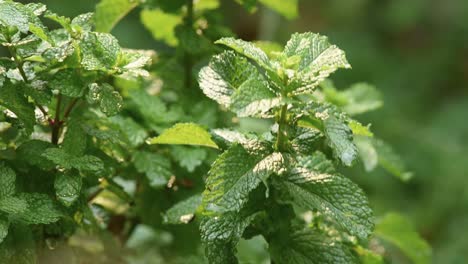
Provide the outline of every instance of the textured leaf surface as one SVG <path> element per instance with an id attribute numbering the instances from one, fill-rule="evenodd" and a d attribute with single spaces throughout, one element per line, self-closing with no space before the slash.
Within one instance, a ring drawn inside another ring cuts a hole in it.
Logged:
<path id="1" fill-rule="evenodd" d="M 354 161 L 358 155 L 357 149 L 353 142 L 352 132 L 348 126 L 344 123 L 333 116 L 330 116 L 323 121 L 324 129 L 324 133 L 328 140 L 328 145 L 332 148 L 333 152 L 337 159 L 341 161 L 345 166 L 351 166 Z"/>
<path id="2" fill-rule="evenodd" d="M 134 8 L 137 6 L 138 2 L 130 0 L 103 0 L 98 4 L 96 5 L 95 18 L 96 31 L 102 32 L 109 33 L 119 21 Z"/>
<path id="3" fill-rule="evenodd" d="M 55 179 L 54 186 L 58 200 L 66 206 L 72 205 L 79 197 L 81 191 L 82 183 L 82 179 L 79 174 L 67 173 L 58 173 Z"/>
<path id="4" fill-rule="evenodd" d="M 28 205 L 28 210 L 21 214 L 21 218 L 25 223 L 32 224 L 46 224 L 53 223 L 59 220 L 62 216 L 62 212 L 60 212 L 53 200 L 44 194 L 34 193 L 22 193 L 18 197 L 26 201 Z"/>
<path id="5" fill-rule="evenodd" d="M 372 213 L 368 200 L 362 190 L 350 180 L 334 172 L 332 163 L 326 159 L 322 153 L 317 152 L 312 156 L 300 157 L 297 163 L 289 173 L 284 184 L 284 189 L 290 196 L 294 202 L 300 206 L 311 210 L 316 209 L 332 218 L 343 228 L 352 234 L 365 239 L 373 230 Z"/>
<path id="6" fill-rule="evenodd" d="M 191 221 L 194 217 L 197 209 L 200 205 L 202 201 L 201 195 L 194 195 L 185 200 L 182 201 L 176 204 L 168 210 L 166 212 L 163 217 L 165 224 L 186 224 Z"/>
<path id="7" fill-rule="evenodd" d="M 308 229 L 303 230 L 295 230 L 288 233 L 286 237 L 282 236 L 281 238 L 272 240 L 270 247 L 270 251 L 272 259 L 275 263 L 306 264 L 344 264 L 359 263 L 347 247 L 338 241 L 336 241 L 329 237 L 324 233 Z"/>
<path id="8" fill-rule="evenodd" d="M 199 76 L 199 83 L 200 87 L 207 96 L 225 107 L 229 107 L 231 103 L 231 99 L 230 98 L 235 91 L 238 88 L 250 79 L 258 76 L 257 71 L 253 65 L 244 58 L 236 55 L 233 51 L 227 51 L 213 57 L 208 65 L 201 70 Z"/>
<path id="9" fill-rule="evenodd" d="M 18 215 L 23 213 L 28 209 L 28 205 L 27 201 L 18 197 L 10 196 L 11 197 L 6 197 L 0 200 L 0 211 L 1 211 L 10 215 L 14 216 L 18 216 Z"/>
<path id="10" fill-rule="evenodd" d="M 17 148 L 17 155 L 18 159 L 23 161 L 31 165 L 33 165 L 46 170 L 49 170 L 53 168 L 54 164 L 49 160 L 42 155 L 46 149 L 53 147 L 51 143 L 45 141 L 35 140 L 31 140 L 23 143 Z"/>
<path id="11" fill-rule="evenodd" d="M 9 83 L 0 87 L 0 105 L 4 106 L 15 114 L 24 127 L 28 135 L 33 132 L 33 128 L 35 124 L 35 118 L 34 107 L 23 95 L 20 91 L 22 91 Z"/>
<path id="12" fill-rule="evenodd" d="M 234 145 L 221 155 L 218 158 L 214 163 L 208 174 L 206 181 L 206 189 L 203 195 L 203 202 L 207 210 L 223 212 L 224 211 L 239 211 L 248 200 L 249 193 L 253 190 L 263 181 L 265 182 L 268 177 L 274 173 L 281 173 L 283 165 L 283 156 L 279 153 L 274 153 L 266 156 L 262 155 L 249 154 L 240 144 Z"/>
<path id="13" fill-rule="evenodd" d="M 61 94 L 71 97 L 80 97 L 84 94 L 85 84 L 82 79 L 82 78 L 79 74 L 75 69 L 64 69 L 54 73 L 54 74 L 48 83 L 48 85 L 51 89 L 55 89 L 61 92 Z"/>
<path id="14" fill-rule="evenodd" d="M 69 169 L 73 168 L 77 169 L 81 171 L 89 172 L 93 172 L 95 173 L 103 170 L 104 166 L 103 162 L 98 158 L 94 156 L 86 155 L 78 157 L 72 155 L 64 151 L 64 149 L 56 148 L 49 148 L 41 155 L 56 164 L 65 169 Z"/>
<path id="15" fill-rule="evenodd" d="M 223 38 L 215 42 L 217 44 L 221 44 L 226 46 L 232 49 L 238 53 L 252 60 L 265 69 L 269 70 L 273 70 L 273 66 L 272 66 L 268 57 L 264 51 L 257 47 L 252 43 L 238 39 L 232 38 Z"/>
<path id="16" fill-rule="evenodd" d="M 99 85 L 95 84 L 90 85 L 88 99 L 89 97 L 90 101 L 98 103 L 101 111 L 108 116 L 112 116 L 117 114 L 123 106 L 123 100 L 120 94 L 110 85 L 106 83 L 102 84 L 103 85 Z"/>
<path id="17" fill-rule="evenodd" d="M 8 234 L 8 231 L 10 224 L 8 219 L 4 217 L 0 216 L 0 244 L 2 243 L 5 238 Z"/>
<path id="18" fill-rule="evenodd" d="M 0 162 L 0 200 L 6 197 L 12 196 L 15 192 L 15 186 L 16 176 L 15 172 L 4 164 Z"/>
<path id="19" fill-rule="evenodd" d="M 286 45 L 283 54 L 289 58 L 296 57 L 301 59 L 296 65 L 298 73 L 292 78 L 291 82 L 294 83 L 293 88 L 294 92 L 297 93 L 311 92 L 317 85 L 328 77 L 333 72 L 340 68 L 349 68 L 351 67 L 347 61 L 344 52 L 334 45 L 330 44 L 327 37 L 308 32 L 300 34 L 299 33 L 293 34 L 291 38 Z"/>
<path id="20" fill-rule="evenodd" d="M 212 139 L 210 134 L 202 127 L 192 123 L 179 123 L 170 128 L 166 130 L 159 136 L 150 140 L 150 144 L 163 144 L 186 145 L 193 145 L 210 147 L 215 148 L 219 148 Z"/>
<path id="21" fill-rule="evenodd" d="M 377 237 L 379 237 L 395 245 L 416 264 L 426 264 L 431 263 L 431 249 L 427 242 L 423 240 L 419 234 L 414 229 L 410 221 L 401 215 L 394 213 L 389 213 L 377 222 L 375 232 Z"/>
<path id="22" fill-rule="evenodd" d="M 82 59 L 81 63 L 84 69 L 93 71 L 94 70 L 99 70 L 106 71 L 116 65 L 120 51 L 120 47 L 116 38 L 111 35 L 106 33 L 89 32 L 85 34 L 83 39 L 80 43 Z"/>
<path id="23" fill-rule="evenodd" d="M 29 23 L 36 24 L 41 24 L 39 20 L 30 9 L 21 4 L 7 1 L 3 2 L 3 0 L 0 4 L 0 24 L 7 26 L 17 27 L 16 28 L 23 33 L 27 33 L 29 29 Z"/>
<path id="24" fill-rule="evenodd" d="M 250 213 L 247 209 L 238 213 L 227 213 L 212 217 L 204 217 L 200 224 L 201 237 L 205 247 L 206 256 L 210 264 L 232 264 L 237 263 L 237 259 L 235 255 L 236 251 L 236 246 L 244 231 L 253 219 L 255 215 Z"/>

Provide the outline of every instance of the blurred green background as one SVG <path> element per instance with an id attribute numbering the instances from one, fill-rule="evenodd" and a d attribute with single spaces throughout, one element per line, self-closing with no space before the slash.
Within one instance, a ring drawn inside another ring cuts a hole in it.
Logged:
<path id="1" fill-rule="evenodd" d="M 384 95 L 384 107 L 378 111 L 359 117 L 365 123 L 372 123 L 373 131 L 393 146 L 406 162 L 414 177 L 409 183 L 403 183 L 381 170 L 366 175 L 360 167 L 351 171 L 353 180 L 359 182 L 369 195 L 377 216 L 389 211 L 398 211 L 410 217 L 420 233 L 433 247 L 434 263 L 468 263 L 468 257 L 468 0 L 299 0 L 299 18 L 289 21 L 263 7 L 254 14 L 250 14 L 232 1 L 223 1 L 222 7 L 225 23 L 240 37 L 247 40 L 267 40 L 284 43 L 293 32 L 313 31 L 330 36 L 330 40 L 346 52 L 353 69 L 339 72 L 332 77 L 338 88 L 344 88 L 353 83 L 365 81 L 374 84 Z M 158 49 L 164 45 L 156 42 L 140 23 L 138 11 L 134 11 L 113 30 L 122 46 L 133 48 Z M 72 17 L 81 13 L 93 11 L 97 1 L 89 0 L 72 1 L 56 0 L 43 0 L 51 10 Z"/>

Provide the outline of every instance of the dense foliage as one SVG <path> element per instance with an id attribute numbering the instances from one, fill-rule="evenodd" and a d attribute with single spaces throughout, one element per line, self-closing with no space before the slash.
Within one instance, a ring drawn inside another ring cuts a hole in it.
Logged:
<path id="1" fill-rule="evenodd" d="M 392 213 L 378 219 L 374 231 L 374 217 L 367 198 L 359 186 L 340 172 L 340 166 L 348 167 L 360 160 L 368 172 L 379 165 L 404 182 L 412 177 L 400 159 L 387 144 L 374 136 L 369 127 L 356 120 L 355 116 L 379 108 L 382 104 L 379 92 L 369 84 L 357 83 L 344 90 L 337 89 L 328 78 L 335 70 L 351 68 L 343 52 L 325 37 L 314 33 L 294 33 L 283 49 L 276 43 L 242 41 L 222 25 L 216 0 L 131 2 L 124 0 L 104 0 L 97 5 L 96 14 L 88 13 L 71 19 L 57 15 L 41 4 L 24 4 L 0 0 L 0 42 L 9 53 L 0 63 L 1 150 L 0 177 L 0 257 L 10 263 L 59 263 L 64 257 L 76 262 L 111 263 L 232 263 L 239 262 L 310 263 L 385 263 L 386 248 L 398 248 L 413 263 L 429 263 L 430 250 L 403 216 Z M 109 32 L 124 15 L 141 5 L 141 22 L 168 50 L 147 51 L 123 49 Z M 259 0 L 289 19 L 297 15 L 297 1 Z M 264 128 L 262 133 L 237 126 L 239 122 L 261 123 Z M 258 1 L 239 1 L 249 11 L 254 12 Z"/>

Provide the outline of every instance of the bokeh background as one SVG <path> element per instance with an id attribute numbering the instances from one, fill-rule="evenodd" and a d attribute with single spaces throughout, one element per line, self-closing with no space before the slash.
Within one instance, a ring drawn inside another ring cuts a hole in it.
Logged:
<path id="1" fill-rule="evenodd" d="M 352 176 L 368 193 L 377 216 L 389 211 L 400 212 L 408 216 L 421 234 L 433 247 L 434 263 L 468 263 L 468 0 L 300 0 L 299 19 L 287 20 L 265 8 L 261 8 L 254 14 L 249 13 L 230 0 L 222 2 L 222 10 L 226 24 L 240 37 L 247 40 L 267 40 L 284 43 L 293 32 L 313 31 L 328 35 L 332 41 L 345 51 L 353 69 L 339 72 L 332 77 L 338 88 L 344 88 L 355 82 L 368 82 L 377 86 L 384 96 L 384 107 L 375 112 L 361 116 L 359 120 L 372 124 L 373 131 L 392 145 L 403 158 L 415 176 L 411 181 L 404 183 L 380 169 L 366 175 L 360 167 L 351 171 Z M 113 31 L 123 47 L 153 49 L 163 47 L 161 43 L 156 42 L 140 23 L 138 11 L 133 11 Z M 50 9 L 70 17 L 94 10 L 97 1 L 91 0 L 68 1 L 60 0 L 42 0 Z"/>

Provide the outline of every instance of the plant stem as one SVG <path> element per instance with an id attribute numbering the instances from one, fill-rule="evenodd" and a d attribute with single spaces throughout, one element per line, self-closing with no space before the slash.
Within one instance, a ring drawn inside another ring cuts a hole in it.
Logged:
<path id="1" fill-rule="evenodd" d="M 80 98 L 74 98 L 69 104 L 66 108 L 64 113 L 63 120 L 65 120 L 70 114 L 72 110 L 75 106 L 77 103 L 79 99 Z"/>
<path id="2" fill-rule="evenodd" d="M 281 108 L 279 115 L 277 119 L 278 121 L 278 125 L 277 140 L 275 146 L 275 150 L 278 151 L 287 151 L 287 147 L 286 146 L 288 138 L 287 137 L 287 133 L 285 129 L 287 125 L 287 105 L 283 105 Z"/>
<path id="3" fill-rule="evenodd" d="M 62 99 L 62 95 L 59 93 L 57 96 L 56 111 L 55 115 L 55 119 L 51 122 L 52 129 L 51 140 L 52 144 L 53 144 L 57 145 L 59 140 L 60 133 L 62 122 L 60 119 L 60 115 Z"/>
<path id="4" fill-rule="evenodd" d="M 192 85 L 192 76 L 193 60 L 192 56 L 189 52 L 185 51 L 184 57 L 185 75 L 185 85 L 188 90 Z M 193 0 L 187 0 L 187 14 L 185 18 L 185 25 L 188 29 L 193 27 L 194 13 L 194 7 Z"/>

